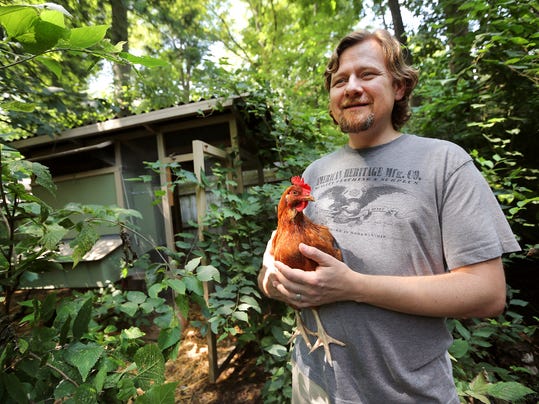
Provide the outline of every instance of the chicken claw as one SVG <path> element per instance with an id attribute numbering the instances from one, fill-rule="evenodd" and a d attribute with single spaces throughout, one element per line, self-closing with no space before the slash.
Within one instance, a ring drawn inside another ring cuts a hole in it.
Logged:
<path id="1" fill-rule="evenodd" d="M 310 353 L 312 352 L 321 346 L 323 346 L 325 351 L 326 361 L 332 367 L 333 367 L 331 354 L 329 344 L 332 343 L 342 346 L 346 344 L 328 335 L 323 326 L 318 313 L 317 309 L 311 308 L 316 322 L 317 328 L 317 332 L 311 332 L 312 335 L 316 335 L 318 337 L 315 343 L 311 348 L 309 344 L 308 345 L 310 349 Z"/>
<path id="2" fill-rule="evenodd" d="M 296 321 L 296 329 L 290 339 L 289 338 L 289 343 L 291 343 L 297 336 L 301 336 L 305 342 L 308 348 L 311 349 L 312 345 L 307 336 L 307 334 L 312 335 L 316 335 L 316 333 L 308 329 L 305 325 L 302 319 L 301 315 L 299 311 L 295 309 Z"/>

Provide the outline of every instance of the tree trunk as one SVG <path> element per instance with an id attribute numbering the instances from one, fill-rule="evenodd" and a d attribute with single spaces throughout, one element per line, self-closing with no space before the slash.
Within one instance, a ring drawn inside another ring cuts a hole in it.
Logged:
<path id="1" fill-rule="evenodd" d="M 115 44 L 122 41 L 125 42 L 123 50 L 127 52 L 128 50 L 128 21 L 126 0 L 110 0 L 112 11 L 111 40 Z M 129 114 L 129 107 L 125 91 L 128 87 L 130 76 L 131 66 L 127 64 L 120 64 L 114 63 L 113 69 L 114 97 L 120 108 L 119 116 L 124 116 Z"/>
<path id="2" fill-rule="evenodd" d="M 404 28 L 400 7 L 398 0 L 388 0 L 388 5 L 390 9 L 392 17 L 395 35 L 401 44 L 406 47 L 407 45 L 407 37 Z M 408 48 L 405 53 L 405 60 L 407 64 L 411 65 L 413 62 L 413 58 L 411 53 Z"/>
<path id="3" fill-rule="evenodd" d="M 451 52 L 451 58 L 449 64 L 449 66 L 451 73 L 455 74 L 472 63 L 469 53 L 469 48 L 461 46 L 459 46 L 460 39 L 464 37 L 468 34 L 468 23 L 459 10 L 459 4 L 451 1 L 443 1 L 441 4 L 443 8 L 447 32 L 448 42 Z"/>

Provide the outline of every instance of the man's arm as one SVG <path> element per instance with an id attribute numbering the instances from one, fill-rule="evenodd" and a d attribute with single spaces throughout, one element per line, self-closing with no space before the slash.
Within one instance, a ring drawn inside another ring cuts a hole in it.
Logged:
<path id="1" fill-rule="evenodd" d="M 275 260 L 272 254 L 272 242 L 276 232 L 274 230 L 267 244 L 263 257 L 262 267 L 258 275 L 258 287 L 265 295 L 271 298 L 287 302 L 287 298 L 281 294 L 279 292 L 274 286 L 277 281 L 276 276 Z"/>
<path id="2" fill-rule="evenodd" d="M 267 279 L 278 295 L 273 296 L 271 288 L 264 292 L 270 296 L 287 302 L 301 308 L 320 305 L 338 301 L 356 301 L 395 311 L 422 316 L 465 318 L 472 317 L 489 317 L 497 315 L 502 312 L 505 306 L 506 292 L 505 278 L 501 258 L 494 259 L 456 269 L 444 274 L 428 276 L 387 276 L 362 274 L 351 270 L 346 264 L 315 248 L 300 244 L 300 251 L 306 256 L 318 262 L 319 266 L 316 271 L 308 272 L 291 268 L 279 262 L 275 262 L 272 279 Z M 301 303 L 294 299 L 298 293 L 302 295 Z"/>

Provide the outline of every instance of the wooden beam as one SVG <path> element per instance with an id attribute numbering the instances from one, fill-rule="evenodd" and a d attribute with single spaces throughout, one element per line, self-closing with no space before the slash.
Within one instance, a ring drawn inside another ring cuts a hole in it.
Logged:
<path id="1" fill-rule="evenodd" d="M 234 116 L 229 122 L 229 126 L 231 145 L 234 158 L 231 162 L 233 168 L 234 167 L 236 171 L 235 175 L 236 177 L 235 179 L 237 183 L 236 191 L 240 193 L 243 192 L 244 187 L 243 183 L 242 172 L 242 167 L 241 154 L 239 140 L 238 127 L 237 122 Z"/>
<path id="2" fill-rule="evenodd" d="M 174 232 L 171 214 L 171 207 L 167 192 L 165 192 L 162 197 L 162 202 L 165 232 L 165 237 L 167 248 L 175 251 Z M 157 134 L 156 137 L 157 144 L 158 160 L 162 162 L 166 162 L 164 139 L 163 134 Z M 164 191 L 168 191 L 167 182 L 168 184 L 168 174 L 166 169 L 161 168 L 160 173 L 160 183 L 161 187 Z"/>

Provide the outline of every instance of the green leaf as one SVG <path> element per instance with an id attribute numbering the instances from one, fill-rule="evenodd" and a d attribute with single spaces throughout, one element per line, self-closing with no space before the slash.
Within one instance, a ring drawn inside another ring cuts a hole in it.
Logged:
<path id="1" fill-rule="evenodd" d="M 41 20 L 55 25 L 61 28 L 66 28 L 65 23 L 64 15 L 63 13 L 56 10 L 44 9 L 46 10 L 41 11 L 41 12 L 39 16 Z"/>
<path id="2" fill-rule="evenodd" d="M 487 328 L 480 328 L 473 331 L 473 336 L 475 337 L 488 338 L 497 331 L 493 328 L 489 327 Z"/>
<path id="3" fill-rule="evenodd" d="M 72 253 L 73 263 L 73 269 L 81 261 L 86 253 L 90 251 L 90 250 L 98 239 L 99 239 L 99 235 L 96 231 L 93 225 L 84 222 L 81 227 L 80 231 L 76 237 L 70 244 L 72 247 L 74 244 L 73 255 Z"/>
<path id="4" fill-rule="evenodd" d="M 48 293 L 43 301 L 41 305 L 40 312 L 40 317 L 43 322 L 49 321 L 53 316 L 55 312 L 57 303 L 57 297 L 55 293 Z"/>
<path id="5" fill-rule="evenodd" d="M 469 345 L 468 342 L 462 339 L 454 339 L 453 343 L 449 349 L 449 353 L 454 357 L 457 359 L 461 358 L 465 356 L 469 349 Z"/>
<path id="6" fill-rule="evenodd" d="M 261 310 L 257 300 L 250 296 L 245 296 L 245 295 L 241 297 L 240 300 L 250 306 L 250 308 L 251 308 L 260 313 L 261 313 Z"/>
<path id="7" fill-rule="evenodd" d="M 21 338 L 19 338 L 18 341 L 18 349 L 20 353 L 24 354 L 27 350 L 29 346 L 29 344 L 25 339 Z M 0 363 L 1 365 L 1 360 Z"/>
<path id="8" fill-rule="evenodd" d="M 177 309 L 182 317 L 187 319 L 190 305 L 189 297 L 185 295 L 181 294 L 183 295 L 177 295 L 175 299 L 177 307 Z"/>
<path id="9" fill-rule="evenodd" d="M 59 402 L 63 402 L 62 399 L 66 397 L 72 396 L 75 393 L 76 387 L 74 384 L 66 380 L 61 380 L 58 384 L 54 390 L 54 398 Z"/>
<path id="10" fill-rule="evenodd" d="M 53 223 L 49 225 L 45 223 L 45 228 L 43 236 L 41 240 L 44 247 L 49 250 L 55 250 L 60 242 L 67 233 L 67 229 L 61 226 L 57 223 Z"/>
<path id="11" fill-rule="evenodd" d="M 102 359 L 99 365 L 99 369 L 93 381 L 93 385 L 98 392 L 102 392 L 104 384 L 106 380 L 108 371 L 106 363 L 106 359 L 104 360 Z"/>
<path id="12" fill-rule="evenodd" d="M 220 282 L 220 274 L 218 270 L 218 269 L 211 265 L 205 265 L 203 266 L 199 266 L 197 270 L 197 278 L 201 281 L 208 281 L 215 280 L 216 282 Z"/>
<path id="13" fill-rule="evenodd" d="M 122 338 L 130 340 L 131 339 L 137 339 L 142 337 L 146 334 L 137 327 L 133 326 L 128 329 L 126 329 L 122 330 L 121 334 Z"/>
<path id="14" fill-rule="evenodd" d="M 139 307 L 138 304 L 137 304 L 133 302 L 126 302 L 122 304 L 119 307 L 121 311 L 127 314 L 128 316 L 133 317 L 137 311 Z"/>
<path id="15" fill-rule="evenodd" d="M 266 351 L 272 355 L 280 358 L 284 358 L 287 354 L 288 352 L 286 347 L 282 345 L 278 344 L 274 344 L 270 346 L 265 348 Z"/>
<path id="16" fill-rule="evenodd" d="M 72 316 L 68 315 L 64 322 L 61 324 L 59 337 L 59 341 L 60 345 L 65 345 L 63 344 L 67 343 L 70 327 L 71 321 L 71 317 Z"/>
<path id="17" fill-rule="evenodd" d="M 39 17 L 37 10 L 31 7 L 23 6 L 9 6 L 5 7 L 0 7 L 0 23 L 4 28 L 8 37 L 16 38 L 32 30 L 32 28 Z"/>
<path id="18" fill-rule="evenodd" d="M 516 382 L 499 382 L 489 386 L 488 390 L 488 394 L 496 398 L 512 402 L 519 400 L 527 395 L 534 393 L 534 391 L 520 383 Z"/>
<path id="19" fill-rule="evenodd" d="M 148 344 L 138 350 L 135 354 L 135 362 L 138 368 L 138 372 L 137 379 L 141 388 L 144 390 L 149 390 L 153 384 L 162 384 L 165 380 L 165 363 L 163 355 L 156 344 Z"/>
<path id="20" fill-rule="evenodd" d="M 186 285 L 185 284 L 182 280 L 178 279 L 166 279 L 166 284 L 172 288 L 175 292 L 181 295 L 185 294 L 186 289 Z"/>
<path id="21" fill-rule="evenodd" d="M 92 305 L 92 299 L 90 298 L 83 303 L 74 320 L 73 325 L 73 338 L 78 341 L 88 330 L 89 323 L 91 319 Z"/>
<path id="22" fill-rule="evenodd" d="M 4 102 L 0 103 L 0 107 L 5 110 L 13 111 L 18 112 L 23 112 L 30 113 L 34 111 L 36 106 L 35 104 L 26 102 L 16 101 L 11 101 L 7 102 Z"/>
<path id="23" fill-rule="evenodd" d="M 193 271 L 199 266 L 202 258 L 200 257 L 196 257 L 198 258 L 191 259 L 187 264 L 185 267 L 185 270 L 188 271 L 192 272 Z"/>
<path id="24" fill-rule="evenodd" d="M 131 302 L 138 304 L 143 304 L 146 300 L 147 296 L 144 292 L 138 291 L 128 291 L 126 295 L 127 299 Z"/>
<path id="25" fill-rule="evenodd" d="M 232 313 L 232 317 L 233 317 L 241 321 L 248 323 L 248 315 L 246 312 L 240 311 L 236 311 Z"/>
<path id="26" fill-rule="evenodd" d="M 529 303 L 529 302 L 519 299 L 512 299 L 509 301 L 509 305 L 514 305 L 522 307 L 526 307 Z"/>
<path id="27" fill-rule="evenodd" d="M 228 303 L 228 301 L 223 301 L 219 303 L 221 304 L 215 311 L 216 314 L 224 316 L 228 316 L 229 315 L 234 311 L 233 308 L 236 304 L 233 302 Z M 225 302 L 229 304 L 224 304 Z"/>
<path id="28" fill-rule="evenodd" d="M 469 340 L 471 336 L 471 335 L 468 329 L 464 326 L 463 326 L 461 322 L 457 320 L 455 320 L 455 328 L 464 339 Z"/>
<path id="29" fill-rule="evenodd" d="M 3 384 L 5 389 L 7 392 L 9 397 L 11 397 L 13 402 L 23 404 L 29 402 L 23 383 L 19 379 L 14 373 L 6 373 L 2 372 L 0 375 L 0 380 Z"/>
<path id="30" fill-rule="evenodd" d="M 105 38 L 106 33 L 109 27 L 108 25 L 100 25 L 96 26 L 92 26 L 82 27 L 71 29 L 69 39 L 67 45 L 72 47 L 85 49 L 90 47 L 96 44 Z"/>
<path id="31" fill-rule="evenodd" d="M 188 291 L 189 290 L 198 295 L 203 295 L 203 287 L 201 282 L 197 279 L 193 277 L 186 277 L 183 279 Z"/>
<path id="32" fill-rule="evenodd" d="M 471 397 L 479 401 L 484 404 L 492 404 L 491 402 L 486 395 L 479 393 L 476 392 L 472 390 L 466 390 L 465 393 Z"/>
<path id="33" fill-rule="evenodd" d="M 23 42 L 21 37 L 17 38 L 22 42 L 25 49 L 26 50 L 35 54 L 43 52 L 54 47 L 60 39 L 64 38 L 68 35 L 69 31 L 63 27 L 51 22 L 42 20 L 39 20 L 35 26 L 35 32 L 34 39 L 27 42 Z"/>
<path id="34" fill-rule="evenodd" d="M 141 396 L 138 396 L 135 400 L 136 404 L 175 404 L 175 392 L 178 382 L 172 382 L 154 386 Z"/>
<path id="35" fill-rule="evenodd" d="M 159 293 L 166 287 L 163 284 L 157 283 L 153 285 L 152 285 L 148 291 L 148 295 L 152 298 L 158 298 Z"/>
<path id="36" fill-rule="evenodd" d="M 92 386 L 88 384 L 82 384 L 76 388 L 73 398 L 74 402 L 78 404 L 95 404 L 97 401 L 97 393 L 96 389 Z"/>
<path id="37" fill-rule="evenodd" d="M 173 317 L 172 312 L 172 308 L 168 307 L 166 312 L 162 315 L 154 318 L 153 321 L 159 328 L 168 328 L 171 324 Z"/>
<path id="38" fill-rule="evenodd" d="M 175 328 L 162 329 L 158 337 L 158 346 L 162 351 L 172 346 L 181 340 L 181 332 L 180 327 L 173 327 Z"/>
<path id="39" fill-rule="evenodd" d="M 40 56 L 35 59 L 37 60 L 41 63 L 59 79 L 63 78 L 62 77 L 62 67 L 60 63 L 55 60 L 54 59 L 42 56 Z"/>
<path id="40" fill-rule="evenodd" d="M 51 173 L 47 167 L 39 163 L 33 162 L 31 170 L 34 177 L 34 182 L 44 188 L 52 194 L 56 191 L 56 185 L 52 179 Z"/>
<path id="41" fill-rule="evenodd" d="M 489 384 L 487 381 L 484 371 L 477 374 L 477 375 L 472 381 L 470 384 L 470 388 L 474 393 L 485 394 L 488 392 Z"/>
<path id="42" fill-rule="evenodd" d="M 156 58 L 147 56 L 137 56 L 124 52 L 120 52 L 120 56 L 129 62 L 133 64 L 139 64 L 149 68 L 157 67 L 162 66 L 167 66 L 168 64 L 167 62 L 161 59 Z"/>
<path id="43" fill-rule="evenodd" d="M 67 348 L 65 356 L 67 362 L 79 370 L 79 372 L 83 381 L 84 382 L 104 351 L 103 347 L 95 343 L 88 343 L 87 345 L 77 342 Z"/>

